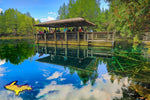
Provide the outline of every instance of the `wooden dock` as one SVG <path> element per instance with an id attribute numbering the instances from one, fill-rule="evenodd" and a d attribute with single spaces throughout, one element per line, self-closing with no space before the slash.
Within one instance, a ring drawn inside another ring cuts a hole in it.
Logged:
<path id="1" fill-rule="evenodd" d="M 51 32 L 50 30 L 51 28 L 55 28 L 55 32 L 49 33 L 39 34 L 41 33 L 35 34 L 35 42 L 38 43 L 54 44 L 67 45 L 83 45 L 100 46 L 112 46 L 114 45 L 114 41 L 115 33 L 113 32 L 87 32 L 88 29 L 84 29 L 83 26 L 95 26 L 95 24 L 82 18 L 72 18 L 68 19 L 58 20 L 43 22 L 44 23 L 35 24 L 35 26 L 42 27 L 47 27 L 49 28 L 49 32 Z M 74 27 L 75 31 L 63 32 L 57 32 L 56 28 L 60 28 L 61 27 L 67 27 L 67 31 L 68 29 L 68 27 Z M 79 33 L 79 27 L 81 30 L 81 26 L 83 28 L 82 32 L 80 31 Z"/>
<path id="2" fill-rule="evenodd" d="M 113 46 L 114 44 L 114 32 L 64 32 L 66 33 L 62 32 L 58 32 L 54 33 L 50 33 L 40 34 L 35 34 L 35 43 L 44 44 L 52 44 L 67 45 L 84 45 L 99 46 Z"/>

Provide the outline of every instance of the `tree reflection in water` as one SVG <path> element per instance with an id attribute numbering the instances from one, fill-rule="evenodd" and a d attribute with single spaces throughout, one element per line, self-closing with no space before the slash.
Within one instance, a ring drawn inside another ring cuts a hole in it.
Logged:
<path id="1" fill-rule="evenodd" d="M 6 62 L 10 61 L 10 63 L 17 65 L 21 63 L 25 60 L 34 55 L 35 55 L 35 53 L 33 43 L 35 43 L 31 40 L 0 40 L 0 59 L 3 60 L 4 60 L 5 58 Z"/>

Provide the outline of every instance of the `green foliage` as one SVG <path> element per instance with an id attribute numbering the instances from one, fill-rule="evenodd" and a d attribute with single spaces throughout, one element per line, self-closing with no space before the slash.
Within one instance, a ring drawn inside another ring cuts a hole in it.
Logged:
<path id="1" fill-rule="evenodd" d="M 67 5 L 64 4 L 59 10 L 58 12 L 60 16 L 58 19 L 73 18 L 78 17 L 82 17 L 96 24 L 98 26 L 94 28 L 94 31 L 116 31 L 120 34 L 117 34 L 127 38 L 132 38 L 137 36 L 139 39 L 144 30 L 145 31 L 149 31 L 150 11 L 150 1 L 148 0 L 106 0 L 104 1 L 109 2 L 109 10 L 100 9 L 100 0 L 69 0 L 69 4 Z"/>
<path id="2" fill-rule="evenodd" d="M 8 40 L 10 41 L 5 40 L 1 40 L 0 43 L 1 47 L 0 45 L 0 53 L 1 51 L 0 55 L 0 59 L 6 59 L 7 63 L 9 60 L 12 64 L 16 65 L 20 64 L 30 57 L 31 57 L 35 54 L 34 50 L 34 46 L 33 48 L 32 46 L 34 42 L 30 40 L 26 41 L 22 40 Z"/>
<path id="3" fill-rule="evenodd" d="M 36 29 L 32 26 L 37 22 L 34 20 L 35 19 L 31 17 L 29 12 L 28 12 L 25 14 L 20 13 L 20 12 L 15 9 L 10 9 L 6 10 L 3 14 L 3 12 L 1 12 L 0 17 L 0 36 L 19 36 L 17 35 L 21 36 L 28 35 L 33 35 Z"/>
<path id="4" fill-rule="evenodd" d="M 60 8 L 58 12 L 58 13 L 60 16 L 59 20 L 60 19 L 72 18 L 79 17 L 83 17 L 85 19 L 90 21 L 94 23 L 99 23 L 98 16 L 99 18 L 100 12 L 100 8 L 99 4 L 100 6 L 99 0 L 69 0 L 69 4 L 67 5 L 63 4 L 62 8 L 61 6 Z"/>
<path id="5" fill-rule="evenodd" d="M 112 17 L 111 21 L 111 25 L 112 23 L 115 27 L 115 30 L 120 32 L 123 37 L 137 37 L 137 35 L 139 39 L 141 33 L 144 31 L 147 31 L 144 29 L 148 29 L 149 24 L 146 22 L 150 20 L 149 18 L 148 20 L 150 13 L 150 1 L 148 0 L 124 0 L 126 1 L 120 0 L 106 0 L 110 2 L 110 7 L 109 11 L 110 11 Z"/>

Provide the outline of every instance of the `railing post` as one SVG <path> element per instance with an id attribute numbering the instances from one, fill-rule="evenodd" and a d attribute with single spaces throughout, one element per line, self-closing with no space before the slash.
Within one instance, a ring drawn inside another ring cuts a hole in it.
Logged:
<path id="1" fill-rule="evenodd" d="M 92 40 L 93 42 L 94 35 L 92 31 Z"/>
<path id="2" fill-rule="evenodd" d="M 109 32 L 107 32 L 107 42 L 109 39 Z"/>
<path id="3" fill-rule="evenodd" d="M 45 43 L 47 43 L 47 34 L 45 33 L 44 35 L 45 39 Z"/>
<path id="4" fill-rule="evenodd" d="M 97 39 L 97 35 L 98 33 L 95 34 L 95 39 Z"/>
<path id="5" fill-rule="evenodd" d="M 67 39 L 67 32 L 65 32 L 65 43 L 66 45 L 68 40 Z"/>
<path id="6" fill-rule="evenodd" d="M 87 34 L 87 42 L 89 39 L 89 34 Z"/>
<path id="7" fill-rule="evenodd" d="M 57 43 L 56 36 L 56 32 L 54 32 L 54 39 L 55 45 Z"/>
<path id="8" fill-rule="evenodd" d="M 80 44 L 80 39 L 79 32 L 77 32 L 78 44 Z"/>
<path id="9" fill-rule="evenodd" d="M 84 41 L 86 41 L 86 32 L 84 32 Z"/>
<path id="10" fill-rule="evenodd" d="M 113 32 L 113 39 L 112 39 L 114 43 L 115 36 L 115 32 Z"/>
<path id="11" fill-rule="evenodd" d="M 36 43 L 38 43 L 38 34 L 36 34 Z"/>

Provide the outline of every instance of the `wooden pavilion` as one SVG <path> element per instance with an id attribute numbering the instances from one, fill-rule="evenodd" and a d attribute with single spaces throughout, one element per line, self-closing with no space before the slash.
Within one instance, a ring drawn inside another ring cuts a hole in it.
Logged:
<path id="1" fill-rule="evenodd" d="M 81 32 L 77 32 L 79 31 L 74 32 L 70 31 L 71 32 L 57 32 L 41 34 L 39 33 L 35 34 L 36 43 L 40 43 L 55 44 L 59 44 L 66 45 L 64 44 L 71 45 L 84 45 L 101 46 L 113 46 L 114 42 L 114 32 L 85 32 L 87 31 Z M 79 28 L 77 27 L 91 26 L 95 26 L 95 24 L 82 18 L 69 18 L 71 19 L 56 20 L 44 22 L 43 23 L 35 24 L 35 26 L 44 27 L 55 28 L 56 31 L 56 28 L 67 27 L 74 27 Z"/>

